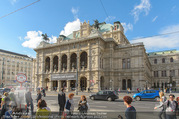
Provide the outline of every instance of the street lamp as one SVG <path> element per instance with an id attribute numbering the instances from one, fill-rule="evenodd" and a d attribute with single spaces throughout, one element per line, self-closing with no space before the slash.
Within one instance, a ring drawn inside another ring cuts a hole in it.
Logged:
<path id="1" fill-rule="evenodd" d="M 172 78 L 173 76 L 171 75 L 169 77 L 170 82 L 169 83 L 170 84 L 170 90 L 172 86 Z M 171 91 L 171 90 L 170 91 Z"/>
<path id="2" fill-rule="evenodd" d="M 112 91 L 112 84 L 113 80 L 110 80 L 110 84 L 111 86 L 110 87 Z"/>
<path id="3" fill-rule="evenodd" d="M 1 87 L 3 87 L 3 79 L 4 67 L 4 59 L 3 57 L 2 64 L 2 80 Z"/>
<path id="4" fill-rule="evenodd" d="M 146 91 L 147 89 L 147 82 L 149 81 L 146 81 Z"/>

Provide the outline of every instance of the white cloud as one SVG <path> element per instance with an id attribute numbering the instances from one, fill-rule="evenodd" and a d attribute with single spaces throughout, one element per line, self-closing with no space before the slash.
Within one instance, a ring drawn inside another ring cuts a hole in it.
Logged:
<path id="1" fill-rule="evenodd" d="M 33 48 L 36 48 L 40 43 L 42 41 L 42 37 L 41 34 L 42 36 L 42 31 L 28 31 L 26 36 L 24 38 L 26 41 L 25 40 L 22 44 L 23 47 Z M 49 37 L 50 40 L 49 43 L 55 43 L 57 38 L 56 36 Z"/>
<path id="2" fill-rule="evenodd" d="M 69 22 L 65 25 L 64 30 L 63 29 L 60 33 L 60 35 L 65 35 L 66 36 L 72 33 L 72 32 L 80 29 L 80 21 L 81 20 L 77 19 L 71 22 Z"/>
<path id="3" fill-rule="evenodd" d="M 143 42 L 145 46 L 145 47 L 148 51 L 152 50 L 151 51 L 157 50 L 157 51 L 165 49 L 178 49 L 179 43 L 179 39 L 178 41 L 179 35 L 179 33 L 174 33 L 176 34 L 161 35 L 161 36 L 146 38 L 141 39 L 131 40 L 131 43 Z M 162 34 L 174 32 L 179 31 L 179 24 L 177 25 L 170 26 L 163 28 L 165 30 L 162 30 L 158 33 Z"/>
<path id="4" fill-rule="evenodd" d="M 17 1 L 18 0 L 10 0 L 11 4 L 14 5 Z"/>
<path id="5" fill-rule="evenodd" d="M 113 16 L 108 16 L 105 20 L 105 22 L 109 22 L 115 19 L 117 17 Z"/>
<path id="6" fill-rule="evenodd" d="M 121 23 L 124 29 L 125 34 L 128 30 L 133 30 L 133 25 L 130 23 L 126 24 L 128 23 Z"/>
<path id="7" fill-rule="evenodd" d="M 71 11 L 74 16 L 75 20 L 76 19 L 78 18 L 78 14 L 79 10 L 78 8 L 74 8 L 72 7 Z"/>
<path id="8" fill-rule="evenodd" d="M 143 12 L 145 12 L 145 15 L 148 15 L 149 12 L 151 7 L 150 0 L 141 0 L 141 3 L 138 5 L 134 6 L 134 9 L 132 10 L 132 14 L 134 17 L 136 23 L 139 19 L 139 15 Z"/>
<path id="9" fill-rule="evenodd" d="M 159 16 L 157 16 L 153 18 L 152 22 L 155 22 L 158 17 Z"/>

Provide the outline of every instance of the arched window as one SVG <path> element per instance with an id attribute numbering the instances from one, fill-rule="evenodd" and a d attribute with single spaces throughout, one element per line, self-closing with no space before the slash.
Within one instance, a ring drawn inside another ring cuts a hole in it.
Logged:
<path id="1" fill-rule="evenodd" d="M 157 64 L 157 59 L 154 59 L 154 64 Z"/>
<path id="2" fill-rule="evenodd" d="M 82 68 L 84 68 L 82 67 L 87 68 L 87 53 L 85 51 L 81 53 L 80 58 L 80 67 Z"/>
<path id="3" fill-rule="evenodd" d="M 50 71 L 50 58 L 48 56 L 45 60 L 45 72 L 48 71 Z"/>
<path id="4" fill-rule="evenodd" d="M 75 70 L 77 67 L 77 57 L 76 53 L 73 53 L 70 58 L 70 69 L 74 68 Z"/>
<path id="5" fill-rule="evenodd" d="M 165 58 L 163 58 L 162 61 L 162 63 L 165 63 Z"/>
<path id="6" fill-rule="evenodd" d="M 53 59 L 53 72 L 54 70 L 58 71 L 58 56 L 55 56 Z"/>
<path id="7" fill-rule="evenodd" d="M 67 55 L 65 53 L 62 57 L 61 66 L 62 71 L 64 68 L 66 71 L 67 67 Z"/>
<path id="8" fill-rule="evenodd" d="M 173 62 L 175 60 L 172 58 L 170 58 L 170 62 Z"/>
<path id="9" fill-rule="evenodd" d="M 122 90 L 126 90 L 126 80 L 124 78 L 122 81 Z"/>

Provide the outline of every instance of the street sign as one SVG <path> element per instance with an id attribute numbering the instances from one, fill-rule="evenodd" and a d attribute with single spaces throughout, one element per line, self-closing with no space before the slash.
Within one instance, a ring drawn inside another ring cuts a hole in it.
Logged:
<path id="1" fill-rule="evenodd" d="M 27 76 L 23 73 L 20 73 L 16 75 L 16 78 L 17 82 L 22 83 L 23 83 L 27 80 Z"/>

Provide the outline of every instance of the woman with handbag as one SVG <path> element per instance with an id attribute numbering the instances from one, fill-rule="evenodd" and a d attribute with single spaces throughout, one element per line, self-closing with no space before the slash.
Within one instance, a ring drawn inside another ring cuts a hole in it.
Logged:
<path id="1" fill-rule="evenodd" d="M 78 104 L 78 109 L 80 113 L 81 116 L 79 116 L 84 118 L 82 119 L 86 119 L 88 107 L 88 103 L 86 98 L 87 97 L 83 95 L 82 94 L 81 99 Z"/>
<path id="2" fill-rule="evenodd" d="M 74 107 L 74 99 L 73 101 L 74 94 L 72 93 L 69 94 L 69 98 L 66 102 L 66 105 L 65 106 L 66 112 L 68 116 L 72 116 L 73 115 Z"/>

